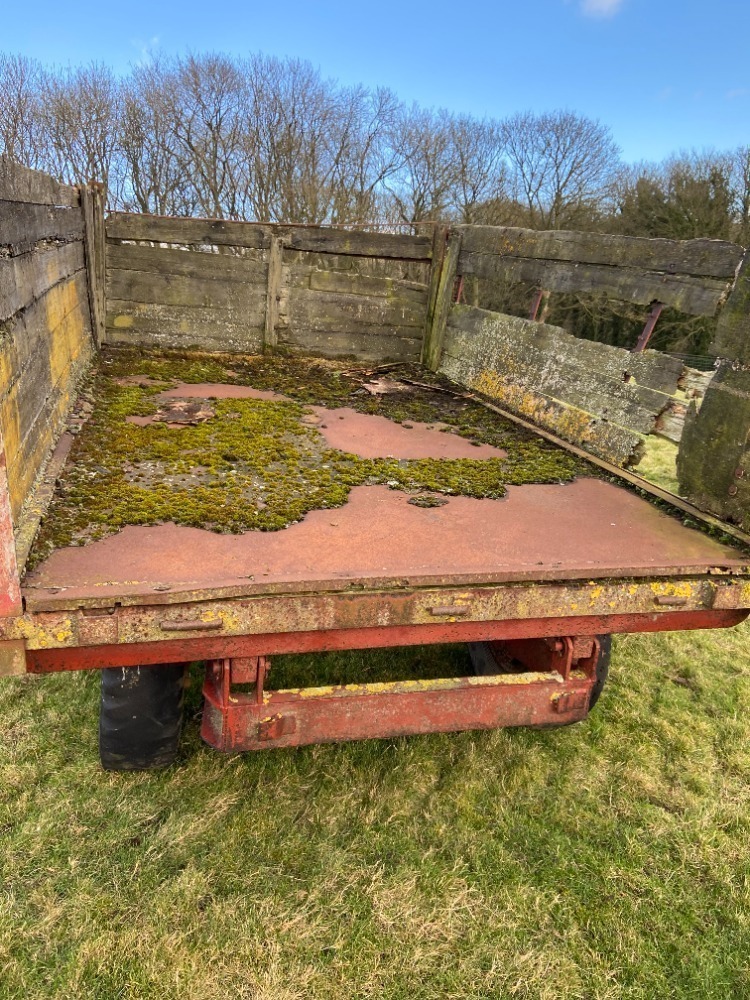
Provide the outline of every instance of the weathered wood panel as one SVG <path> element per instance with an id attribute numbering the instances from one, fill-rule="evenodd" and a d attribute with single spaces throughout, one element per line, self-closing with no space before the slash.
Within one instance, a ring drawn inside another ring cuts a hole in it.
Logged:
<path id="1" fill-rule="evenodd" d="M 379 296 L 352 295 L 326 291 L 295 289 L 289 300 L 289 324 L 300 335 L 305 331 L 356 332 L 360 327 L 379 331 L 384 335 L 397 335 L 404 329 L 421 331 L 424 315 L 423 304 L 394 294 L 393 298 L 383 298 Z"/>
<path id="2" fill-rule="evenodd" d="M 73 207 L 78 205 L 79 193 L 77 188 L 61 184 L 50 176 L 41 172 L 32 170 L 10 160 L 3 153 L 0 157 L 0 199 L 13 202 Z"/>
<path id="3" fill-rule="evenodd" d="M 682 367 L 679 361 L 648 351 L 636 356 L 627 351 L 577 339 L 559 328 L 465 306 L 453 306 L 448 320 L 441 371 L 454 380 L 501 403 L 569 441 L 621 466 L 633 464 L 641 457 L 643 435 L 652 431 L 659 413 L 668 406 L 677 386 Z"/>
<path id="4" fill-rule="evenodd" d="M 741 247 L 725 241 L 705 239 L 680 241 L 569 231 L 540 231 L 509 227 L 457 226 L 463 237 L 463 255 L 487 254 L 505 257 L 634 268 L 676 274 L 733 280 L 743 254 Z"/>
<path id="5" fill-rule="evenodd" d="M 226 353 L 254 353 L 261 350 L 264 320 L 265 293 L 262 289 L 254 293 L 258 296 L 252 310 L 257 325 L 251 325 L 244 309 L 229 309 L 217 307 L 189 307 L 134 303 L 130 300 L 109 299 L 107 317 L 107 342 L 116 345 L 149 346 L 172 349 L 200 349 Z"/>
<path id="6" fill-rule="evenodd" d="M 114 213 L 107 220 L 107 238 L 115 240 L 136 240 L 186 245 L 223 245 L 267 249 L 273 236 L 281 238 L 288 249 L 314 253 L 389 258 L 404 260 L 429 260 L 431 253 L 431 239 L 427 237 L 381 233 L 373 233 L 323 227 L 252 223 L 223 220 L 185 219 L 123 213 Z"/>
<path id="7" fill-rule="evenodd" d="M 750 526 L 750 369 L 724 364 L 717 372 L 708 387 L 699 410 L 693 402 L 689 408 L 677 459 L 677 469 L 681 493 L 697 505 L 748 530 Z"/>
<path id="8" fill-rule="evenodd" d="M 0 352 L 0 371 L 3 375 L 0 390 L 0 417 L 6 449 L 11 506 L 14 517 L 18 517 L 25 501 L 48 458 L 72 400 L 77 378 L 91 355 L 93 346 L 85 271 L 79 271 L 71 277 L 54 285 L 28 307 L 21 310 L 6 323 L 7 334 Z"/>
<path id="9" fill-rule="evenodd" d="M 448 243 L 444 253 L 436 285 L 434 299 L 430 301 L 428 309 L 431 320 L 426 328 L 422 350 L 422 360 L 433 372 L 438 370 L 442 354 L 447 321 L 453 298 L 453 291 L 457 272 L 461 243 L 461 235 L 453 231 L 448 238 Z"/>
<path id="10" fill-rule="evenodd" d="M 266 300 L 263 337 L 263 351 L 273 351 L 277 345 L 278 339 L 277 329 L 280 317 L 280 305 L 283 294 L 282 282 L 283 278 L 283 239 L 274 236 L 271 241 L 267 270 Z"/>
<path id="11" fill-rule="evenodd" d="M 81 189 L 81 205 L 84 221 L 84 243 L 88 282 L 89 305 L 95 341 L 98 347 L 103 341 L 105 336 L 106 293 L 106 243 L 104 213 L 106 194 L 105 186 L 95 181 Z"/>
<path id="12" fill-rule="evenodd" d="M 218 279 L 208 280 L 199 275 L 191 276 L 129 270 L 111 269 L 108 274 L 108 295 L 110 299 L 133 303 L 134 307 L 141 304 L 168 306 L 230 309 L 246 311 L 245 320 L 255 327 L 260 324 L 265 303 L 265 288 L 260 283 Z"/>
<path id="13" fill-rule="evenodd" d="M 731 281 L 716 278 L 664 273 L 637 268 L 617 267 L 593 263 L 565 262 L 462 252 L 459 264 L 459 272 L 488 279 L 532 283 L 553 292 L 602 294 L 619 300 L 645 305 L 657 300 L 691 315 L 713 315 L 731 287 Z"/>
<path id="14" fill-rule="evenodd" d="M 41 250 L 28 252 L 14 257 L 0 258 L 0 323 L 29 306 L 52 286 L 84 268 L 84 252 L 82 243 L 78 242 Z"/>
<path id="15" fill-rule="evenodd" d="M 377 329 L 363 330 L 355 332 L 333 333 L 325 331 L 310 332 L 306 330 L 302 336 L 298 336 L 288 329 L 279 331 L 278 343 L 290 348 L 296 348 L 305 352 L 335 358 L 351 357 L 363 361 L 418 361 L 421 349 L 421 334 L 413 338 L 401 336 L 384 335 Z"/>
<path id="16" fill-rule="evenodd" d="M 720 315 L 713 344 L 710 349 L 713 354 L 732 360 L 750 362 L 750 252 L 748 252 L 739 271 L 736 284 Z"/>
<path id="17" fill-rule="evenodd" d="M 110 242 L 107 246 L 107 271 L 126 271 L 131 270 L 199 278 L 207 280 L 222 280 L 261 284 L 266 284 L 266 264 L 261 260 L 226 254 L 131 244 L 119 244 Z"/>
<path id="18" fill-rule="evenodd" d="M 0 200 L 0 246 L 11 254 L 23 253 L 42 241 L 63 241 L 82 240 L 84 228 L 82 213 L 79 208 L 65 208 L 5 201 Z"/>

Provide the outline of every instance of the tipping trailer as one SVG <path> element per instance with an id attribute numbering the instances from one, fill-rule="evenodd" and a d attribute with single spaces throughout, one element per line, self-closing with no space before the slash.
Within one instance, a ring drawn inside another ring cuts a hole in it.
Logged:
<path id="1" fill-rule="evenodd" d="M 105 768 L 128 769 L 166 765 L 177 755 L 186 665 L 206 661 L 202 737 L 224 751 L 473 728 L 564 725 L 585 718 L 607 677 L 611 633 L 733 627 L 750 613 L 746 442 L 750 420 L 745 363 L 750 291 L 745 251 L 727 242 L 700 240 L 686 242 L 468 226 L 389 232 L 104 213 L 101 185 L 73 188 L 0 159 L 0 675 L 102 669 L 101 756 Z M 472 676 L 273 690 L 268 668 L 276 654 L 447 643 L 471 644 Z M 467 305 L 479 281 L 528 282 L 550 293 L 579 291 L 642 304 L 648 327 L 636 353 L 583 341 L 537 319 L 538 295 L 527 320 Z M 672 357 L 642 348 L 663 306 L 698 316 L 720 314 L 716 339 L 717 367 L 700 408 L 684 400 L 685 367 Z M 681 498 L 650 485 L 632 472 L 646 440 L 680 407 L 687 412 L 678 458 Z"/>

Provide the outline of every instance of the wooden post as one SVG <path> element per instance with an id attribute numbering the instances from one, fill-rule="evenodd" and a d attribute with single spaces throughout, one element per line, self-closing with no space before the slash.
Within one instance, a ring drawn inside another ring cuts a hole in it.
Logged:
<path id="1" fill-rule="evenodd" d="M 430 370 L 437 371 L 441 360 L 443 344 L 448 317 L 452 302 L 453 290 L 458 268 L 458 262 L 461 243 L 461 234 L 454 230 L 449 231 L 447 247 L 438 269 L 433 266 L 433 273 L 438 270 L 434 302 L 431 294 L 428 309 L 428 321 L 423 344 L 422 361 Z M 433 283 L 431 279 L 431 293 Z"/>
<path id="2" fill-rule="evenodd" d="M 718 320 L 714 341 L 709 350 L 721 358 L 738 359 L 746 363 L 750 361 L 750 251 L 747 251 L 739 269 L 737 279 Z"/>
<path id="3" fill-rule="evenodd" d="M 81 203 L 84 219 L 84 240 L 90 310 L 92 327 L 95 342 L 99 347 L 105 338 L 106 304 L 106 241 L 104 215 L 105 189 L 103 184 L 91 181 L 88 185 L 81 187 Z"/>
<path id="4" fill-rule="evenodd" d="M 270 242 L 268 265 L 267 289 L 263 345 L 264 353 L 272 353 L 276 348 L 278 341 L 277 328 L 279 313 L 279 304 L 281 296 L 283 252 L 283 241 L 281 237 L 272 236 Z"/>

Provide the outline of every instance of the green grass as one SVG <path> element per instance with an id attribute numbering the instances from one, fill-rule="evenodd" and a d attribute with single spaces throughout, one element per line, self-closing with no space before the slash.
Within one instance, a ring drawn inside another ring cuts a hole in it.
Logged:
<path id="1" fill-rule="evenodd" d="M 0 998 L 258 998 L 566 998 L 741 997 L 750 994 L 750 683 L 750 629 L 616 639 L 612 677 L 597 708 L 586 723 L 553 731 L 519 730 L 412 738 L 225 757 L 202 746 L 198 734 L 198 675 L 189 692 L 189 718 L 181 763 L 164 774 L 110 775 L 99 771 L 96 749 L 98 677 L 95 672 L 0 681 L 3 739 L 0 754 Z M 457 648 L 337 655 L 318 659 L 315 669 L 332 676 L 407 675 L 418 658 L 422 672 L 450 671 L 464 663 L 464 651 Z M 310 672 L 309 662 L 289 658 L 275 667 L 276 680 Z"/>
<path id="2" fill-rule="evenodd" d="M 643 458 L 634 471 L 650 482 L 676 495 L 680 493 L 676 470 L 676 462 L 678 446 L 674 443 L 666 439 L 651 435 L 646 438 L 646 450 Z"/>

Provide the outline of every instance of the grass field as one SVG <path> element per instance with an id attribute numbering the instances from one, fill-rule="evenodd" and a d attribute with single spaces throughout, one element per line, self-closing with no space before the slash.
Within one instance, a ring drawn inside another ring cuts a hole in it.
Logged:
<path id="1" fill-rule="evenodd" d="M 499 997 L 742 997 L 750 994 L 748 881 L 750 874 L 750 630 L 620 638 L 615 643 L 613 676 L 590 720 L 568 729 L 445 735 L 224 757 L 202 746 L 198 737 L 199 674 L 194 674 L 183 760 L 166 774 L 108 775 L 99 771 L 96 750 L 98 677 L 95 673 L 6 680 L 0 686 L 3 738 L 0 753 L 0 996 L 116 998 Z M 332 676 L 413 672 L 415 652 L 332 655 L 316 664 Z M 464 666 L 462 648 L 416 651 L 420 671 L 449 673 Z M 292 658 L 277 668 L 289 676 L 305 666 Z"/>

